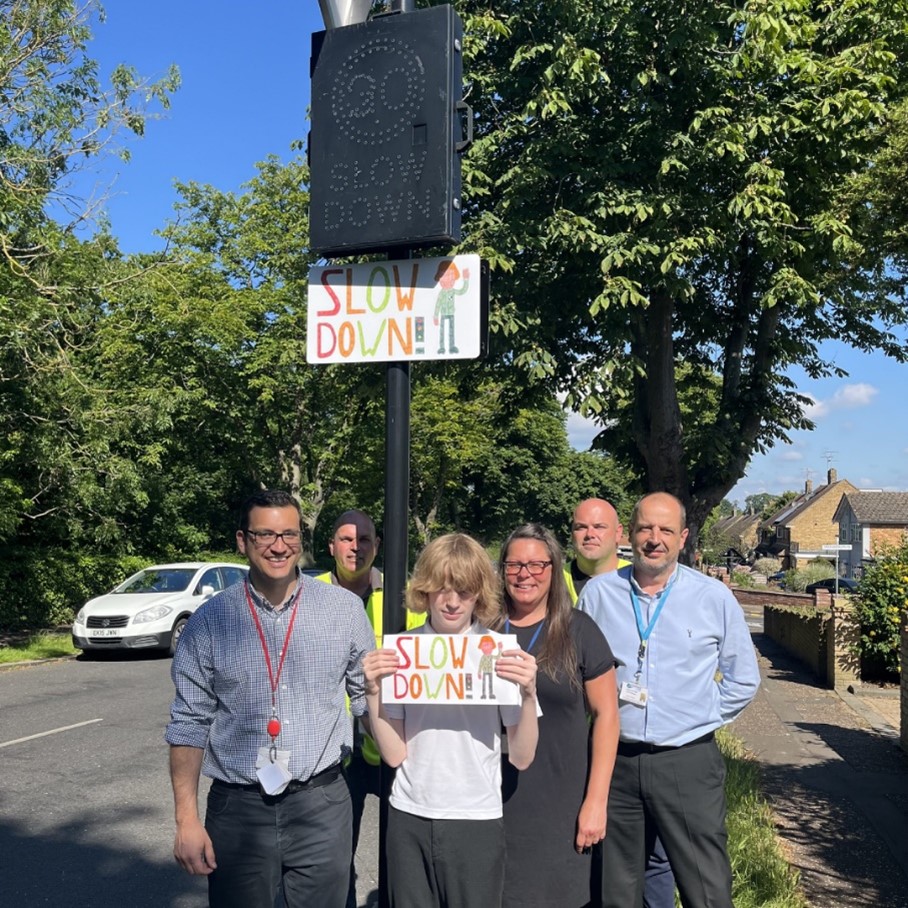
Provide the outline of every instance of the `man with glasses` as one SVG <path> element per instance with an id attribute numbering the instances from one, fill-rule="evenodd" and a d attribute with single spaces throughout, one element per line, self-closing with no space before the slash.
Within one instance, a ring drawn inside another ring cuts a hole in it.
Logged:
<path id="1" fill-rule="evenodd" d="M 317 579 L 344 589 L 358 596 L 361 601 L 380 648 L 383 634 L 383 576 L 374 566 L 380 543 L 373 520 L 363 510 L 351 509 L 340 514 L 335 520 L 328 549 L 335 562 L 334 570 L 319 575 Z M 380 755 L 373 739 L 356 724 L 354 736 L 354 749 L 345 769 L 352 799 L 353 817 L 352 851 L 355 856 L 367 794 L 380 797 Z M 346 908 L 356 908 L 355 869 L 351 863 L 350 884 Z M 408 630 L 424 622 L 426 616 L 407 612 L 405 624 Z"/>
<path id="2" fill-rule="evenodd" d="M 353 744 L 345 696 L 355 717 L 365 712 L 362 656 L 374 648 L 374 636 L 358 600 L 345 590 L 302 576 L 298 569 L 301 538 L 299 504 L 285 491 L 264 491 L 245 502 L 236 536 L 239 551 L 249 559 L 249 580 L 229 587 L 195 611 L 181 637 L 171 670 L 176 692 L 165 737 L 169 744 L 176 824 L 174 856 L 187 872 L 208 876 L 210 905 L 220 908 L 272 908 L 277 899 L 289 908 L 316 905 L 339 908 L 345 904 L 350 870 L 352 807 L 342 768 Z M 204 827 L 197 811 L 199 772 L 212 778 Z"/>
<path id="3" fill-rule="evenodd" d="M 565 579 L 572 601 L 576 602 L 589 578 L 630 565 L 629 561 L 619 557 L 617 550 L 624 530 L 613 505 L 604 499 L 590 498 L 579 503 L 573 513 L 571 531 L 574 558 L 565 568 Z M 675 883 L 670 864 L 660 839 L 657 836 L 647 859 L 643 904 L 643 908 L 674 908 Z M 592 863 L 594 892 L 601 887 L 601 864 L 597 853 Z"/>
<path id="4" fill-rule="evenodd" d="M 683 905 L 687 908 L 732 908 L 732 875 L 727 849 L 724 760 L 715 742 L 714 730 L 732 721 L 754 697 L 760 678 L 753 646 L 742 609 L 725 585 L 677 562 L 688 536 L 684 506 L 675 496 L 654 492 L 637 501 L 631 520 L 632 566 L 602 575 L 586 585 L 577 605 L 599 624 L 617 659 L 620 738 L 608 802 L 608 831 L 603 843 L 602 908 L 626 908 L 642 904 L 646 847 L 658 834 L 670 859 Z"/>

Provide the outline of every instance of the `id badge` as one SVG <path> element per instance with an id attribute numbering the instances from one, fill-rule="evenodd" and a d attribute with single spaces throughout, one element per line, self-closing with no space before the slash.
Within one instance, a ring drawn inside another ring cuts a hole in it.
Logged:
<path id="1" fill-rule="evenodd" d="M 292 779 L 292 775 L 289 770 L 290 750 L 277 750 L 273 761 L 270 747 L 261 747 L 258 752 L 258 757 L 256 762 L 257 776 L 264 792 L 269 795 L 278 795 L 282 793 Z"/>
<path id="2" fill-rule="evenodd" d="M 621 686 L 619 693 L 619 700 L 626 703 L 631 704 L 640 708 L 645 707 L 648 696 L 647 690 L 638 683 L 625 681 Z"/>

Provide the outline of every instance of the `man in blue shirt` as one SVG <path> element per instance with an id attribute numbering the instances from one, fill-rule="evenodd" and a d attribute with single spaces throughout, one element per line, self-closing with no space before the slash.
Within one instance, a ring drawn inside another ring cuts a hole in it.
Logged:
<path id="1" fill-rule="evenodd" d="M 366 706 L 362 657 L 374 648 L 374 636 L 359 599 L 346 591 L 301 575 L 298 569 L 301 539 L 299 505 L 286 491 L 270 490 L 253 495 L 243 507 L 236 543 L 251 565 L 247 581 L 230 586 L 201 607 L 190 617 L 171 666 L 176 692 L 165 737 L 169 744 L 176 825 L 174 856 L 187 872 L 208 877 L 211 908 L 272 908 L 277 900 L 288 908 L 344 908 L 350 874 L 352 809 L 342 767 L 354 740 L 345 697 L 354 716 L 363 715 Z M 199 772 L 212 778 L 204 825 L 197 810 Z"/>
<path id="2" fill-rule="evenodd" d="M 636 908 L 642 904 L 646 857 L 656 836 L 663 840 L 685 908 L 733 908 L 725 822 L 724 763 L 714 740 L 715 729 L 733 720 L 753 698 L 759 683 L 758 665 L 742 610 L 726 586 L 677 562 L 688 534 L 684 507 L 678 499 L 665 493 L 653 493 L 637 502 L 630 522 L 633 565 L 592 578 L 584 588 L 577 607 L 591 615 L 603 631 L 617 660 L 621 733 L 609 797 L 607 834 L 603 844 L 603 879 L 602 908 Z"/>

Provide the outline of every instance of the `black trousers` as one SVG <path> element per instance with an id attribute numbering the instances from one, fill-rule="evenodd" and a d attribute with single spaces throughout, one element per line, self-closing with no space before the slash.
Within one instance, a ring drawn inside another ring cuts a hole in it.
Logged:
<path id="1" fill-rule="evenodd" d="M 643 903 L 644 876 L 648 851 L 647 833 L 655 829 L 667 853 L 683 905 L 687 908 L 733 908 L 731 893 L 732 876 L 727 852 L 726 811 L 724 788 L 726 766 L 713 739 L 703 742 L 653 753 L 622 754 L 619 749 L 609 795 L 607 834 L 602 847 L 603 873 L 602 908 L 640 908 Z"/>
<path id="2" fill-rule="evenodd" d="M 345 770 L 352 803 L 352 851 L 349 890 L 345 908 L 356 908 L 356 875 L 354 863 L 366 798 L 370 794 L 380 798 L 380 769 L 364 760 L 361 751 L 356 750 L 352 755 Z"/>
<path id="3" fill-rule="evenodd" d="M 503 819 L 472 820 L 423 818 L 390 807 L 387 847 L 390 899 L 391 908 L 496 908 L 501 905 L 504 882 L 505 841 Z"/>
<path id="4" fill-rule="evenodd" d="M 351 808 L 349 792 L 344 778 L 339 776 L 333 783 L 316 788 L 270 797 L 254 791 L 227 788 L 214 784 L 209 791 L 205 825 L 213 844 L 217 868 L 209 877 L 209 901 L 211 908 L 273 908 L 280 892 L 285 908 L 343 908 L 347 896 L 351 853 Z"/>

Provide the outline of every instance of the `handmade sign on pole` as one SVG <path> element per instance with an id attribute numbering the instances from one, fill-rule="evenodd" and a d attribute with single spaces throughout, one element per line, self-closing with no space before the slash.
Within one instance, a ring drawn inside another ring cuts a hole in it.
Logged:
<path id="1" fill-rule="evenodd" d="M 307 361 L 314 364 L 432 360 L 443 359 L 476 359 L 484 354 L 488 336 L 488 313 L 485 271 L 477 255 L 460 255 L 447 257 L 373 262 L 364 264 L 315 266 L 310 269 L 307 320 Z"/>
<path id="2" fill-rule="evenodd" d="M 437 635 L 425 634 L 384 635 L 383 646 L 397 651 L 401 664 L 395 674 L 382 680 L 383 703 L 422 703 L 475 705 L 518 705 L 522 702 L 519 686 L 513 682 L 498 677 L 493 666 L 501 656 L 502 651 L 518 648 L 516 636 L 490 633 L 480 634 Z"/>

